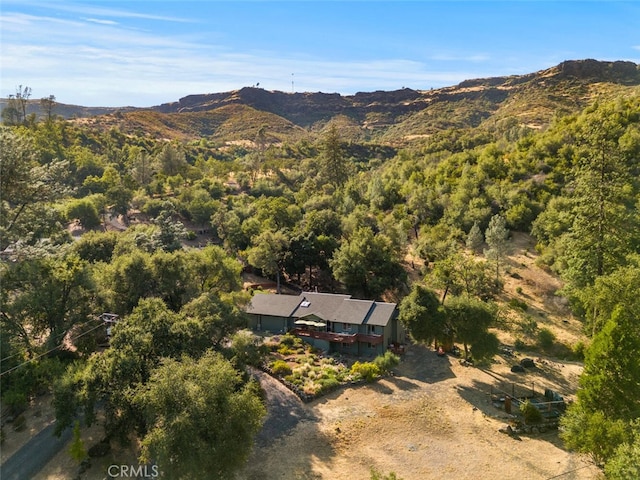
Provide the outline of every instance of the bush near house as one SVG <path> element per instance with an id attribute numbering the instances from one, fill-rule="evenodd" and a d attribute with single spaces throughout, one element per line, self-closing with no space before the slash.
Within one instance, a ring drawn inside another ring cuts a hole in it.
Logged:
<path id="1" fill-rule="evenodd" d="M 283 377 L 292 374 L 292 369 L 286 362 L 282 360 L 276 360 L 271 364 L 271 369 L 274 375 L 281 376 Z"/>
<path id="2" fill-rule="evenodd" d="M 272 374 L 282 379 L 286 386 L 298 394 L 303 393 L 302 398 L 306 400 L 322 395 L 342 385 L 360 381 L 371 382 L 390 371 L 399 364 L 400 357 L 390 352 L 380 355 L 370 362 L 356 361 L 351 368 L 341 361 L 342 357 L 336 354 L 327 357 L 320 351 L 304 342 L 299 338 L 289 334 L 281 336 L 275 336 L 266 340 L 265 344 L 271 352 L 267 358 L 266 364 Z"/>
<path id="3" fill-rule="evenodd" d="M 386 353 L 375 358 L 373 362 L 379 369 L 381 373 L 387 373 L 391 371 L 395 367 L 399 364 L 400 360 L 399 356 L 388 350 Z"/>
<path id="4" fill-rule="evenodd" d="M 373 362 L 361 362 L 357 361 L 351 366 L 350 372 L 352 376 L 361 378 L 368 382 L 371 382 L 380 376 L 381 372 L 377 364 Z"/>

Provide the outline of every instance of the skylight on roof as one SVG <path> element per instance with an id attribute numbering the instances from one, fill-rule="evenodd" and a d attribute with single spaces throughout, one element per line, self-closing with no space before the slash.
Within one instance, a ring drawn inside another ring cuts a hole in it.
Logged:
<path id="1" fill-rule="evenodd" d="M 311 302 L 307 300 L 305 300 L 301 302 L 300 306 L 305 308 L 309 307 Z"/>

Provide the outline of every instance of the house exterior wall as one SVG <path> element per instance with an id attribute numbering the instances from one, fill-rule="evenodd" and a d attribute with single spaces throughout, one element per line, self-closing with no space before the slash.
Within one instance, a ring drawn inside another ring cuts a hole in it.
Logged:
<path id="1" fill-rule="evenodd" d="M 274 332 L 283 332 L 288 330 L 287 318 L 277 316 L 259 315 L 249 314 L 249 318 L 248 327 L 255 330 Z"/>
<path id="2" fill-rule="evenodd" d="M 331 342 L 330 347 L 330 352 L 336 352 L 355 356 L 359 355 L 358 342 L 355 342 L 351 344 L 339 343 L 335 342 Z"/>
<path id="3" fill-rule="evenodd" d="M 358 355 L 363 356 L 377 356 L 383 354 L 386 348 L 384 344 L 372 345 L 367 342 L 358 342 Z"/>
<path id="4" fill-rule="evenodd" d="M 393 319 L 393 324 L 396 331 L 396 333 L 394 336 L 394 340 L 396 343 L 405 344 L 407 340 L 407 334 L 406 330 L 401 322 L 396 318 Z"/>
<path id="5" fill-rule="evenodd" d="M 390 343 L 394 342 L 394 338 L 393 331 L 394 330 L 393 325 L 396 322 L 392 319 L 383 329 L 383 334 L 384 340 L 383 344 L 384 348 L 388 348 L 387 347 Z"/>
<path id="6" fill-rule="evenodd" d="M 298 337 L 300 338 L 305 342 L 320 350 L 327 352 L 331 351 L 331 342 L 330 342 L 326 340 L 310 338 L 311 337 Z"/>

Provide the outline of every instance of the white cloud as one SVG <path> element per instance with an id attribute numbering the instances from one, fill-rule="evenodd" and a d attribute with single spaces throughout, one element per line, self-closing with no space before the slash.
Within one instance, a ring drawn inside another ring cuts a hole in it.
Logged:
<path id="1" fill-rule="evenodd" d="M 100 24 L 105 25 L 118 25 L 118 22 L 110 20 L 99 19 L 93 18 L 84 18 L 82 19 L 88 22 Z"/>
<path id="2" fill-rule="evenodd" d="M 3 0 L 5 12 L 10 5 L 18 5 L 23 8 L 28 7 L 52 11 L 60 13 L 75 14 L 82 17 L 104 17 L 125 19 L 126 18 L 151 20 L 180 23 L 194 23 L 194 20 L 175 16 L 166 16 L 154 14 L 136 12 L 132 11 L 93 5 L 73 3 L 71 2 L 49 2 L 26 0 Z"/>
<path id="3" fill-rule="evenodd" d="M 137 15 L 129 12 L 63 5 L 56 8 L 87 15 L 71 19 L 6 12 L 0 19 L 3 36 L 2 50 L 3 66 L 2 73 L 3 87 L 24 84 L 32 87 L 34 99 L 52 94 L 61 102 L 97 106 L 148 106 L 176 100 L 188 94 L 227 91 L 258 83 L 265 89 L 290 91 L 293 79 L 296 91 L 318 91 L 351 94 L 358 91 L 393 90 L 404 87 L 423 89 L 454 85 L 465 79 L 478 77 L 475 73 L 454 71 L 451 62 L 463 60 L 468 63 L 478 63 L 488 59 L 482 55 L 435 55 L 425 63 L 403 59 L 392 58 L 363 61 L 335 60 L 293 52 L 285 54 L 264 49 L 240 52 L 215 42 L 215 33 L 156 34 L 101 17 L 120 18 Z M 3 96 L 11 92 L 1 91 Z"/>

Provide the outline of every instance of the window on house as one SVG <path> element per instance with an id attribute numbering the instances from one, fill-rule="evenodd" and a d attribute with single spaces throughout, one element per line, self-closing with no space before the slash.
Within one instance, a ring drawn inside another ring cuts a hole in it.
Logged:
<path id="1" fill-rule="evenodd" d="M 368 344 L 368 348 L 370 349 L 374 348 L 373 344 L 369 342 Z"/>
<path id="2" fill-rule="evenodd" d="M 342 348 L 349 348 L 350 344 L 348 343 L 342 343 Z"/>

